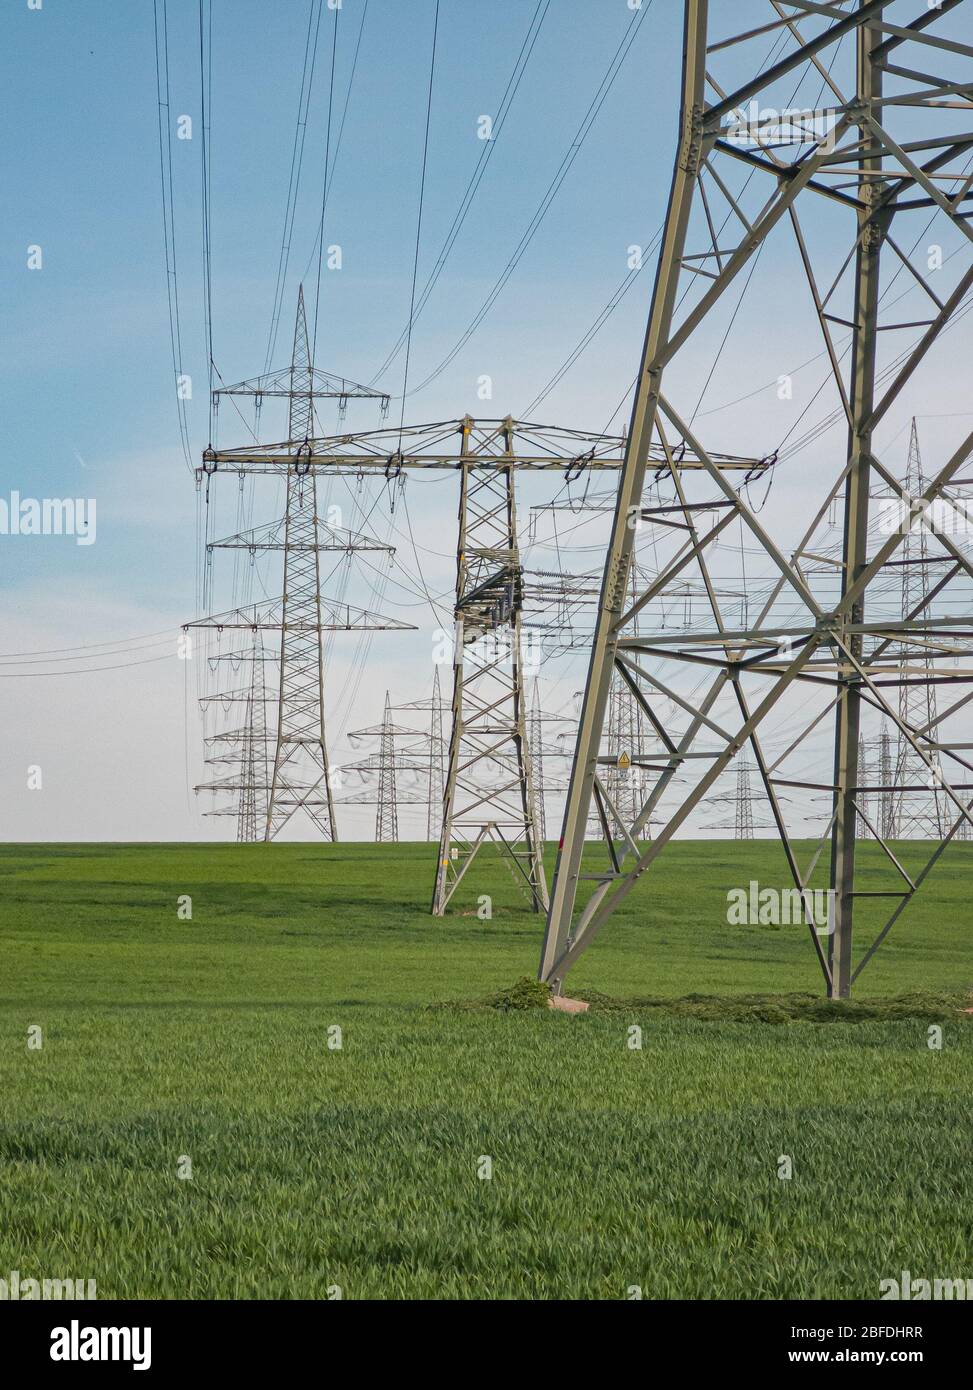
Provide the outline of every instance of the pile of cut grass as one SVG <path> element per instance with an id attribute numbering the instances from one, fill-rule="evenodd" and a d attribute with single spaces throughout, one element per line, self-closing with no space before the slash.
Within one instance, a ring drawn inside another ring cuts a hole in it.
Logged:
<path id="1" fill-rule="evenodd" d="M 591 1013 L 616 1014 L 652 1014 L 714 1022 L 815 1023 L 855 1023 L 917 1020 L 931 1023 L 949 1020 L 973 1022 L 970 995 L 916 990 L 885 998 L 861 998 L 834 1000 L 802 992 L 766 994 L 757 993 L 726 996 L 691 994 L 675 998 L 658 996 L 616 997 L 590 988 L 572 991 L 570 996 L 587 1002 Z M 430 1007 L 455 1012 L 493 1010 L 502 1013 L 548 1007 L 551 995 L 549 986 L 531 977 L 523 977 L 514 984 L 476 999 L 447 1001 Z"/>
<path id="2" fill-rule="evenodd" d="M 836 1000 L 806 993 L 750 994 L 727 996 L 692 994 L 677 998 L 652 997 L 618 998 L 582 988 L 575 996 L 588 1002 L 592 1011 L 616 1013 L 654 1013 L 713 1022 L 820 1023 L 854 1023 L 915 1020 L 933 1023 L 948 1020 L 973 1021 L 973 1015 L 966 1012 L 971 1003 L 969 996 L 959 993 L 952 995 L 926 991 L 912 991 L 884 998 L 856 998 Z"/>

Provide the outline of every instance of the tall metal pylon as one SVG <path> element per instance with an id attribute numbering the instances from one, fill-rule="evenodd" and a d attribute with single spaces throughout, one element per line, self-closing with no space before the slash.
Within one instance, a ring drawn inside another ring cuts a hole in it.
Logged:
<path id="1" fill-rule="evenodd" d="M 268 733 L 265 701 L 242 694 L 246 717 L 243 729 L 224 737 L 239 744 L 234 756 L 242 768 L 235 778 L 221 778 L 198 789 L 239 792 L 238 832 L 251 836 L 257 805 L 262 816 L 256 835 L 269 842 L 296 818 L 305 818 L 326 842 L 337 838 L 325 723 L 325 634 L 340 630 L 402 629 L 410 626 L 322 595 L 321 554 L 327 551 L 379 550 L 391 554 L 392 546 L 324 524 L 318 512 L 317 472 L 310 464 L 317 398 L 337 398 L 341 408 L 352 398 L 376 401 L 386 410 L 387 395 L 317 370 L 313 365 L 302 286 L 298 298 L 290 367 L 214 390 L 214 413 L 222 396 L 250 396 L 258 407 L 267 396 L 287 401 L 287 439 L 274 447 L 278 454 L 275 472 L 287 477 L 284 517 L 207 545 L 207 568 L 215 550 L 247 551 L 252 559 L 260 552 L 281 552 L 283 559 L 283 589 L 280 597 L 196 620 L 185 627 L 251 632 L 257 640 L 265 631 L 278 633 L 278 651 L 259 660 L 277 662 L 278 676 L 273 727 Z M 216 450 L 206 449 L 197 479 L 205 478 L 207 506 L 211 479 L 219 471 Z M 257 471 L 242 460 L 235 470 L 242 488 L 244 477 Z M 254 749 L 274 745 L 264 759 L 255 759 Z M 237 693 L 217 698 L 233 703 Z M 257 776 L 257 762 L 269 770 Z"/>
<path id="2" fill-rule="evenodd" d="M 875 793 L 862 791 L 859 798 L 860 806 L 860 811 L 858 827 L 858 835 L 860 839 L 866 839 L 870 837 L 869 818 L 874 816 Z M 863 786 L 868 785 L 870 768 L 867 742 L 864 735 L 860 735 L 858 757 L 859 773 Z"/>
<path id="3" fill-rule="evenodd" d="M 542 710 L 538 680 L 535 676 L 533 683 L 531 704 L 528 717 L 528 743 L 536 804 L 537 820 L 536 827 L 539 841 L 542 847 L 547 840 L 546 817 L 546 788 L 544 772 L 544 756 Z"/>
<path id="4" fill-rule="evenodd" d="M 398 842 L 397 788 L 396 773 L 396 753 L 389 691 L 386 691 L 379 750 L 379 777 L 375 837 L 376 842 Z"/>
<path id="5" fill-rule="evenodd" d="M 806 890 L 818 856 L 803 870 L 780 805 L 780 785 L 831 791 L 832 811 L 823 848 L 829 848 L 835 924 L 823 946 L 806 897 L 805 922 L 830 996 L 844 999 L 965 818 L 973 782 L 939 783 L 950 810 L 951 827 L 920 873 L 911 875 L 888 850 L 891 914 L 855 965 L 852 954 L 860 784 L 858 754 L 862 703 L 874 705 L 932 773 L 944 754 L 964 780 L 970 765 L 944 729 L 907 726 L 887 690 L 901 680 L 901 654 L 921 633 L 940 681 L 972 681 L 973 671 L 951 666 L 955 656 L 969 654 L 973 620 L 970 559 L 942 528 L 928 524 L 952 565 L 936 591 L 955 581 L 960 600 L 948 617 L 930 616 L 931 593 L 907 616 L 884 610 L 879 598 L 909 525 L 869 547 L 870 485 L 880 479 L 915 513 L 948 496 L 973 451 L 973 432 L 962 438 L 914 499 L 877 453 L 874 432 L 926 362 L 930 350 L 973 286 L 971 85 L 952 72 L 959 54 L 973 56 L 951 17 L 966 0 L 944 0 L 934 7 L 898 0 L 855 0 L 850 9 L 804 0 L 728 6 L 685 0 L 682 93 L 678 150 L 610 539 L 539 975 L 555 989 L 638 881 L 645 876 L 743 746 L 749 743 L 797 890 Z M 699 405 L 681 411 L 663 381 L 685 346 L 699 351 L 701 334 L 735 345 L 711 317 L 731 285 L 757 280 L 755 257 L 777 229 L 788 226 L 830 367 L 837 410 L 847 425 L 847 446 L 828 471 L 834 483 L 807 529 L 785 550 L 763 524 L 745 494 L 709 458 L 690 423 Z M 664 728 L 665 755 L 651 759 L 654 781 L 617 854 L 614 850 L 586 901 L 578 903 L 585 825 L 595 788 L 603 788 L 599 749 L 615 669 L 629 681 L 651 721 L 658 693 L 678 694 L 662 676 L 664 659 L 713 677 L 703 695 L 683 702 L 683 721 Z M 689 564 L 709 583 L 713 542 L 731 522 L 746 530 L 775 579 L 757 619 L 732 625 L 711 594 L 711 630 L 649 631 L 652 603 Z M 650 450 L 662 446 L 687 537 L 659 575 L 628 603 L 628 582 Z M 802 734 L 773 765 L 763 752 L 762 725 L 800 687 L 807 703 L 826 695 L 828 704 L 805 729 L 801 705 L 794 712 Z M 832 501 L 840 494 L 845 517 L 836 585 L 816 582 L 806 564 Z M 826 716 L 833 725 L 833 765 L 815 781 L 785 767 Z M 646 849 L 636 839 L 679 769 L 692 784 Z M 881 284 L 885 261 L 906 273 L 906 291 L 922 300 L 922 316 L 904 314 Z M 950 268 L 915 265 L 905 247 L 942 241 L 947 233 L 958 245 Z M 691 491 L 680 460 L 691 449 L 704 463 L 709 496 Z M 829 95 L 799 110 L 802 82 Z M 895 357 L 887 346 L 893 331 L 913 335 Z M 767 31 L 778 40 L 773 62 L 765 61 Z M 628 635 L 635 615 L 644 624 L 639 636 Z M 848 351 L 836 339 L 843 328 L 849 332 Z"/>
<path id="6" fill-rule="evenodd" d="M 879 756 L 878 779 L 879 785 L 878 810 L 880 833 L 879 838 L 887 842 L 897 837 L 898 833 L 896 810 L 895 772 L 891 748 L 891 740 L 889 730 L 884 728 L 879 737 Z"/>
<path id="7" fill-rule="evenodd" d="M 251 680 L 245 713 L 242 767 L 242 783 L 239 795 L 237 839 L 240 843 L 256 842 L 265 822 L 268 785 L 268 756 L 263 644 L 259 634 L 254 634 L 251 659 Z"/>
<path id="8" fill-rule="evenodd" d="M 459 419 L 310 440 L 302 455 L 309 472 L 328 478 L 360 479 L 369 475 L 389 482 L 408 472 L 447 471 L 468 485 L 471 469 L 488 487 L 494 474 L 512 501 L 512 473 L 560 474 L 566 483 L 587 474 L 615 473 L 622 467 L 623 438 L 503 418 L 473 420 L 468 415 Z M 229 474 L 277 476 L 294 461 L 294 445 L 288 441 L 270 445 L 259 443 L 207 450 L 196 480 Z M 750 479 L 765 475 L 771 466 L 767 458 L 708 452 L 706 465 L 687 447 L 680 463 L 685 474 L 711 467 Z M 286 395 L 289 382 L 279 373 L 221 390 L 221 394 Z M 315 370 L 316 395 L 379 395 Z M 530 763 L 512 748 L 495 754 L 495 779 L 501 769 L 525 782 Z M 444 795 L 426 821 L 437 842 L 440 870 L 443 858 L 440 835 Z M 224 614 L 204 626 L 248 625 L 260 615 L 247 613 L 242 618 Z M 443 876 L 452 889 L 457 872 L 463 868 L 462 846 L 457 843 L 450 868 Z M 442 765 L 435 733 L 427 753 L 439 771 Z M 364 627 L 374 616 L 357 611 L 347 626 Z M 656 467 L 666 465 L 666 451 L 654 445 L 651 454 Z M 508 862 L 515 866 L 524 859 L 517 842 Z M 441 708 L 438 725 L 433 708 L 434 729 L 441 731 Z M 341 798 L 361 804 L 363 796 Z M 524 825 L 522 810 L 516 812 L 517 821 Z M 524 883 L 523 871 L 516 867 L 517 878 Z M 490 673 L 483 671 L 484 688 Z M 510 683 L 501 687 L 510 696 Z M 410 708 L 426 708 L 424 701 Z M 463 779 L 458 766 L 457 784 Z M 509 633 L 501 636 L 509 644 Z M 270 616 L 276 617 L 279 603 Z"/>
<path id="9" fill-rule="evenodd" d="M 429 733 L 426 737 L 426 761 L 425 776 L 427 787 L 426 841 L 438 843 L 441 824 L 446 762 L 446 742 L 444 736 L 445 703 L 443 698 L 438 663 L 433 667 L 433 683 L 430 697 L 400 704 L 392 707 L 398 712 L 429 711 Z M 405 729 L 396 732 L 411 738 L 419 736 L 419 730 Z"/>
<path id="10" fill-rule="evenodd" d="M 439 837 L 441 829 L 443 795 L 445 787 L 446 759 L 446 747 L 444 737 L 444 708 L 438 664 L 434 669 L 433 690 L 430 705 L 429 761 L 429 778 L 426 835 L 428 841 L 433 842 Z"/>
<path id="11" fill-rule="evenodd" d="M 893 797 L 895 835 L 899 838 L 941 838 L 946 831 L 949 813 L 947 804 L 937 790 L 926 765 L 916 756 L 903 732 L 903 728 L 935 728 L 937 721 L 936 685 L 929 677 L 933 674 L 924 644 L 920 641 L 902 648 L 902 678 L 898 704 L 900 728 L 897 732 L 895 779 L 897 789 Z M 903 618 L 920 607 L 933 585 L 929 535 L 920 516 L 918 523 L 910 529 L 902 545 L 901 564 L 901 601 Z M 926 482 L 923 472 L 917 425 L 914 417 L 911 423 L 907 473 L 905 485 L 909 497 L 922 497 Z M 909 668 L 921 667 L 927 678 L 916 681 Z M 917 785 L 926 791 L 914 791 Z"/>
<path id="12" fill-rule="evenodd" d="M 205 741 L 207 749 L 206 764 L 222 770 L 211 781 L 197 786 L 194 790 L 214 793 L 221 798 L 214 809 L 204 812 L 206 816 L 235 817 L 237 842 L 249 844 L 262 838 L 269 784 L 267 710 L 273 696 L 265 683 L 266 656 L 261 632 L 255 631 L 249 649 L 233 653 L 234 666 L 250 672 L 248 683 L 236 689 L 202 697 L 203 709 L 218 707 L 228 710 L 241 709 L 242 724 L 207 736 Z"/>
<path id="13" fill-rule="evenodd" d="M 318 549 L 317 479 L 303 461 L 313 431 L 313 369 L 301 286 L 299 293 L 290 374 L 288 439 L 297 448 L 293 464 L 287 469 L 283 601 L 280 647 L 280 695 L 277 714 L 276 743 L 264 838 L 270 841 L 300 808 L 328 841 L 338 839 L 329 769 L 325 721 L 325 665 L 321 605 L 320 553 Z"/>
<path id="14" fill-rule="evenodd" d="M 753 799 L 749 763 L 741 762 L 737 769 L 736 802 L 734 835 L 737 841 L 752 840 L 754 835 Z"/>
<path id="15" fill-rule="evenodd" d="M 442 915 L 483 845 L 493 841 L 527 891 L 534 911 L 546 910 L 548 898 L 527 731 L 521 624 L 523 578 L 517 531 L 513 452 L 513 421 L 504 424 L 506 464 L 494 458 L 487 467 L 470 458 L 465 440 L 462 449 L 453 663 L 452 722 L 439 854 L 432 904 L 433 915 Z"/>

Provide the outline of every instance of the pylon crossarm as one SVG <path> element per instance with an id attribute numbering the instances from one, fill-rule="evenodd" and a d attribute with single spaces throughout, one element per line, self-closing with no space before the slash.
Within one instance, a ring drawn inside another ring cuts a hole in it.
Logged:
<path id="1" fill-rule="evenodd" d="M 460 471 L 465 463 L 473 463 L 484 473 L 501 473 L 512 465 L 519 471 L 550 471 L 571 476 L 583 456 L 585 472 L 617 471 L 623 466 L 625 438 L 515 420 L 477 421 L 465 416 L 461 419 L 352 434 L 308 438 L 302 444 L 301 462 L 308 475 L 378 473 L 384 475 L 392 455 L 402 470 L 424 469 Z M 209 450 L 199 475 L 226 472 L 276 475 L 295 461 L 295 444 L 290 440 L 268 445 L 260 444 Z M 769 469 L 765 458 L 717 453 L 712 455 L 725 471 L 759 474 Z M 699 471 L 702 464 L 688 451 L 678 464 L 683 472 Z M 651 458 L 658 466 L 666 463 L 662 445 L 652 445 Z"/>

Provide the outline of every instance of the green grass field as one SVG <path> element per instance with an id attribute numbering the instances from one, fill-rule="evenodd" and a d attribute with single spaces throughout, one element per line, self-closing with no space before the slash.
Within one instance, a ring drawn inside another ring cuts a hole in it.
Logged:
<path id="1" fill-rule="evenodd" d="M 874 1298 L 884 1277 L 973 1277 L 970 1182 L 972 1025 L 961 1009 L 973 984 L 969 891 L 973 845 L 955 845 L 860 981 L 861 996 L 943 995 L 901 1021 L 789 1023 L 706 1021 L 636 1005 L 571 1018 L 546 1011 L 428 1009 L 429 1003 L 480 998 L 535 971 L 541 931 L 503 867 L 484 861 L 456 912 L 440 922 L 427 916 L 432 855 L 429 846 L 12 846 L 0 847 L 0 1276 L 96 1278 L 99 1297 L 320 1298 L 339 1285 L 345 1297 L 625 1298 L 633 1285 L 647 1298 Z M 800 928 L 727 927 L 726 891 L 751 879 L 786 886 L 776 845 L 680 842 L 671 849 L 573 973 L 570 987 L 629 997 L 821 991 L 814 955 Z M 494 895 L 493 921 L 466 914 L 481 891 Z M 863 887 L 881 874 L 873 846 L 864 846 Z M 942 1050 L 926 1045 L 930 1023 L 944 1026 Z M 192 895 L 192 921 L 177 919 L 177 898 Z M 628 1047 L 630 1024 L 643 1028 L 642 1050 Z M 42 1028 L 43 1047 L 27 1050 L 30 1027 Z M 182 1155 L 192 1159 L 192 1180 L 177 1176 Z M 477 1177 L 481 1156 L 493 1161 L 491 1180 Z M 793 1177 L 777 1176 L 781 1156 L 792 1159 Z M 342 1029 L 342 1049 L 327 1046 L 332 1026 Z"/>

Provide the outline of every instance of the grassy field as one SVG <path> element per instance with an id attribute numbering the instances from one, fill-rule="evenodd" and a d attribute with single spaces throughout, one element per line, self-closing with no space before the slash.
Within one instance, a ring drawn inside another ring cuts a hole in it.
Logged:
<path id="1" fill-rule="evenodd" d="M 535 971 L 541 929 L 502 868 L 485 861 L 453 916 L 429 919 L 429 846 L 13 846 L 0 847 L 0 1276 L 96 1278 L 99 1296 L 324 1298 L 337 1285 L 346 1297 L 625 1297 L 634 1285 L 647 1297 L 876 1297 L 881 1278 L 973 1276 L 969 1174 L 973 1026 L 959 1010 L 973 983 L 968 887 L 973 845 L 955 845 L 861 980 L 863 997 L 922 991 L 953 997 L 904 1020 L 830 1024 L 703 1021 L 636 1006 L 571 1018 L 549 1012 L 429 1009 L 429 1003 L 479 998 Z M 812 950 L 799 928 L 727 927 L 726 890 L 754 879 L 784 886 L 779 850 L 769 844 L 677 843 L 572 975 L 571 985 L 626 997 L 821 991 Z M 493 921 L 466 914 L 481 891 L 494 896 Z M 873 847 L 866 846 L 862 887 L 881 880 Z M 926 1046 L 931 1023 L 944 1025 L 942 1051 Z M 192 896 L 192 921 L 176 916 L 180 895 Z M 641 1051 L 628 1047 L 630 1024 L 643 1028 Z M 43 1047 L 27 1050 L 30 1027 L 42 1029 Z M 492 1159 L 492 1179 L 477 1177 L 483 1156 Z M 342 1030 L 341 1050 L 327 1046 L 334 1025 Z M 777 1176 L 786 1154 L 794 1176 Z"/>

